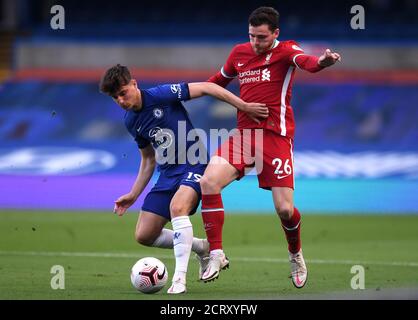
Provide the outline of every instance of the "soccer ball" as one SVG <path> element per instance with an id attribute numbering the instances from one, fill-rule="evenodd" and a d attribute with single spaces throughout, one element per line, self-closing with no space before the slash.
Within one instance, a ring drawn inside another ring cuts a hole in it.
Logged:
<path id="1" fill-rule="evenodd" d="M 132 268 L 131 273 L 131 281 L 133 286 L 139 291 L 143 293 L 155 293 L 161 290 L 165 285 L 167 281 L 168 277 L 168 272 L 163 262 L 156 258 L 152 257 L 146 257 L 137 261 Z"/>

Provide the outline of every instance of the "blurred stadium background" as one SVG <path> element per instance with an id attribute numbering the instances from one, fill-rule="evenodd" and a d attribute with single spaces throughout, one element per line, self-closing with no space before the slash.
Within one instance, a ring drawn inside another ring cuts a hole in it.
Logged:
<path id="1" fill-rule="evenodd" d="M 271 5 L 277 8 L 281 15 L 279 40 L 295 39 L 308 53 L 319 55 L 328 47 L 342 54 L 342 64 L 314 75 L 298 70 L 293 92 L 293 103 L 296 119 L 295 159 L 296 163 L 296 203 L 304 213 L 418 213 L 418 26 L 417 22 L 418 2 L 413 0 L 323 1 L 314 3 L 310 1 L 210 1 L 197 3 L 190 0 L 174 2 L 156 1 L 126 1 L 108 2 L 98 1 L 0 0 L 0 209 L 81 210 L 113 210 L 113 200 L 130 189 L 136 175 L 140 159 L 136 146 L 123 126 L 123 112 L 108 98 L 98 92 L 98 82 L 105 69 L 117 62 L 129 66 L 143 88 L 162 83 L 186 81 L 204 81 L 221 67 L 234 43 L 247 42 L 247 17 L 252 10 L 260 5 Z M 225 190 L 225 205 L 228 211 L 247 212 L 271 212 L 273 208 L 269 192 L 258 189 L 256 180 L 251 176 L 238 183 L 234 183 Z M 231 109 L 209 97 L 185 103 L 196 127 L 203 128 L 235 128 L 235 112 Z M 365 7 L 365 30 L 354 30 L 350 27 L 351 7 L 359 3 Z M 50 25 L 52 5 L 61 4 L 65 10 L 65 30 L 53 30 Z M 238 86 L 235 82 L 228 88 L 238 94 Z M 142 206 L 140 199 L 135 208 Z"/>

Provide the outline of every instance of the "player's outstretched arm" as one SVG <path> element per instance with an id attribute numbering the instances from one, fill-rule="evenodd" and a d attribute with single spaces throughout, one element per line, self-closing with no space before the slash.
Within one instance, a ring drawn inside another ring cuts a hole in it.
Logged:
<path id="1" fill-rule="evenodd" d="M 189 90 L 191 99 L 203 96 L 208 95 L 212 96 L 220 100 L 228 103 L 240 110 L 248 114 L 248 116 L 258 123 L 260 123 L 259 118 L 263 119 L 268 117 L 268 108 L 265 104 L 259 103 L 249 103 L 245 102 L 241 99 L 229 91 L 218 85 L 214 83 L 208 82 L 196 82 L 194 83 L 189 83 Z"/>
<path id="2" fill-rule="evenodd" d="M 155 154 L 154 150 L 150 144 L 148 146 L 140 150 L 142 159 L 139 171 L 137 177 L 131 190 L 128 194 L 123 195 L 115 201 L 114 212 L 121 216 L 125 213 L 128 208 L 133 205 L 146 186 L 150 180 L 153 174 L 155 167 L 156 162 L 155 159 Z"/>
<path id="3" fill-rule="evenodd" d="M 225 75 L 223 75 L 221 71 L 219 71 L 214 75 L 212 76 L 206 81 L 211 82 L 220 85 L 220 86 L 225 88 L 234 78 L 235 77 L 228 77 Z"/>
<path id="4" fill-rule="evenodd" d="M 298 68 L 305 70 L 312 73 L 315 73 L 327 67 L 331 66 L 337 62 L 337 61 L 341 61 L 341 57 L 339 53 L 333 52 L 329 49 L 326 49 L 323 55 L 319 57 L 303 54 L 298 54 L 294 56 L 293 61 Z"/>

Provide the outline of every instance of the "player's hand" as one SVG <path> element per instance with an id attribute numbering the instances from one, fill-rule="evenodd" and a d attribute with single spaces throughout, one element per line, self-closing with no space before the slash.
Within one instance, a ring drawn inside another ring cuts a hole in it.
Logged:
<path id="1" fill-rule="evenodd" d="M 324 53 L 324 54 L 319 57 L 318 64 L 323 67 L 328 67 L 334 64 L 338 61 L 341 61 L 341 57 L 339 53 L 333 52 L 329 49 L 326 49 Z"/>
<path id="2" fill-rule="evenodd" d="M 263 119 L 267 118 L 269 114 L 269 110 L 266 104 L 258 103 L 244 103 L 242 110 L 244 112 L 254 121 L 258 124 L 261 123 L 259 119 Z"/>
<path id="3" fill-rule="evenodd" d="M 122 216 L 131 205 L 134 204 L 137 198 L 133 195 L 129 193 L 130 194 L 126 194 L 118 198 L 115 202 L 113 213 L 115 213 L 119 216 Z"/>

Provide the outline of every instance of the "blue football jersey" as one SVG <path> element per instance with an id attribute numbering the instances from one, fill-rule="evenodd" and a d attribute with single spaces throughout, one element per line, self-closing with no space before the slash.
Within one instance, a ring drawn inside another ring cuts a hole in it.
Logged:
<path id="1" fill-rule="evenodd" d="M 195 132 L 191 132 L 194 128 L 191 122 L 187 111 L 184 107 L 181 101 L 185 101 L 191 99 L 187 82 L 178 84 L 169 84 L 161 85 L 148 89 L 141 89 L 142 107 L 139 112 L 131 110 L 127 111 L 125 118 L 125 124 L 128 130 L 137 143 L 139 148 L 143 148 L 151 144 L 156 152 L 156 158 L 158 166 L 158 170 L 167 176 L 174 175 L 184 172 L 186 166 L 195 165 L 199 163 L 207 164 L 208 158 L 208 154 L 203 142 L 199 138 Z"/>

